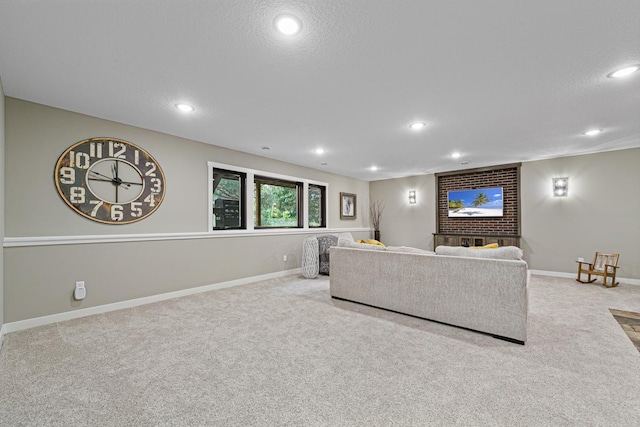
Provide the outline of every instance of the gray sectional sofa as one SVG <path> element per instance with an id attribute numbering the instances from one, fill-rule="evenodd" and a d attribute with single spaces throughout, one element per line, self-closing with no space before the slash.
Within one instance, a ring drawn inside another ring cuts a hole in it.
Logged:
<path id="1" fill-rule="evenodd" d="M 519 258 L 522 254 L 519 248 L 495 250 L 478 250 L 466 248 L 437 248 L 436 253 L 425 251 L 399 251 L 395 248 L 378 249 L 354 246 L 349 242 L 341 239 L 337 246 L 331 248 L 330 292 L 332 297 L 355 302 L 486 333 L 510 341 L 524 344 L 527 337 L 528 298 L 527 290 L 528 278 L 527 263 Z M 497 258 L 517 258 L 513 259 L 490 259 Z"/>

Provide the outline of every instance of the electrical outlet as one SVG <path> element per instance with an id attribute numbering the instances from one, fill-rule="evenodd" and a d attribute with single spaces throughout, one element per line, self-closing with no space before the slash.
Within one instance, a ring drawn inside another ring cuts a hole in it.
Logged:
<path id="1" fill-rule="evenodd" d="M 85 282 L 83 281 L 77 281 L 75 285 L 74 296 L 75 300 L 81 300 L 85 298 L 86 294 Z"/>
<path id="2" fill-rule="evenodd" d="M 283 255 L 283 262 L 286 262 L 287 260 L 287 255 Z"/>

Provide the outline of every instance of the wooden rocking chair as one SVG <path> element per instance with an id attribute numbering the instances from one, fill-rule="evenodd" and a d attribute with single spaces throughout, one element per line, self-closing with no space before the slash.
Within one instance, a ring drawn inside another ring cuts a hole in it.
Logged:
<path id="1" fill-rule="evenodd" d="M 619 254 L 611 254 L 596 252 L 593 263 L 586 263 L 578 260 L 578 276 L 576 280 L 582 283 L 591 283 L 597 280 L 597 278 L 590 279 L 592 275 L 601 276 L 603 277 L 603 286 L 608 287 L 615 287 L 620 283 L 616 281 L 617 262 L 618 264 Z M 581 280 L 581 273 L 584 273 L 588 275 L 588 280 L 586 281 Z M 607 277 L 613 278 L 611 285 L 607 285 Z"/>

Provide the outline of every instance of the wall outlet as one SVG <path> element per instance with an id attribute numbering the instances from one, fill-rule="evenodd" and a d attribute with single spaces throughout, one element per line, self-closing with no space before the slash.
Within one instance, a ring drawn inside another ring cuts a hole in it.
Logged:
<path id="1" fill-rule="evenodd" d="M 85 282 L 83 281 L 77 281 L 76 284 L 74 292 L 74 298 L 77 300 L 81 300 L 85 298 L 86 294 Z"/>
<path id="2" fill-rule="evenodd" d="M 283 255 L 283 262 L 286 262 L 287 260 L 287 255 Z"/>

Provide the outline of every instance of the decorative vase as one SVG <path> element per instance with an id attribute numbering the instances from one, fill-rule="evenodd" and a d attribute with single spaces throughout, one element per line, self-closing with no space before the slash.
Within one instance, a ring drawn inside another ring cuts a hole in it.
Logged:
<path id="1" fill-rule="evenodd" d="M 319 246 L 317 237 L 310 236 L 303 241 L 302 260 L 302 272 L 304 277 L 309 279 L 318 277 L 319 271 Z"/>
<path id="2" fill-rule="evenodd" d="M 378 230 L 374 230 L 374 239 L 378 241 L 380 241 L 380 231 Z"/>

